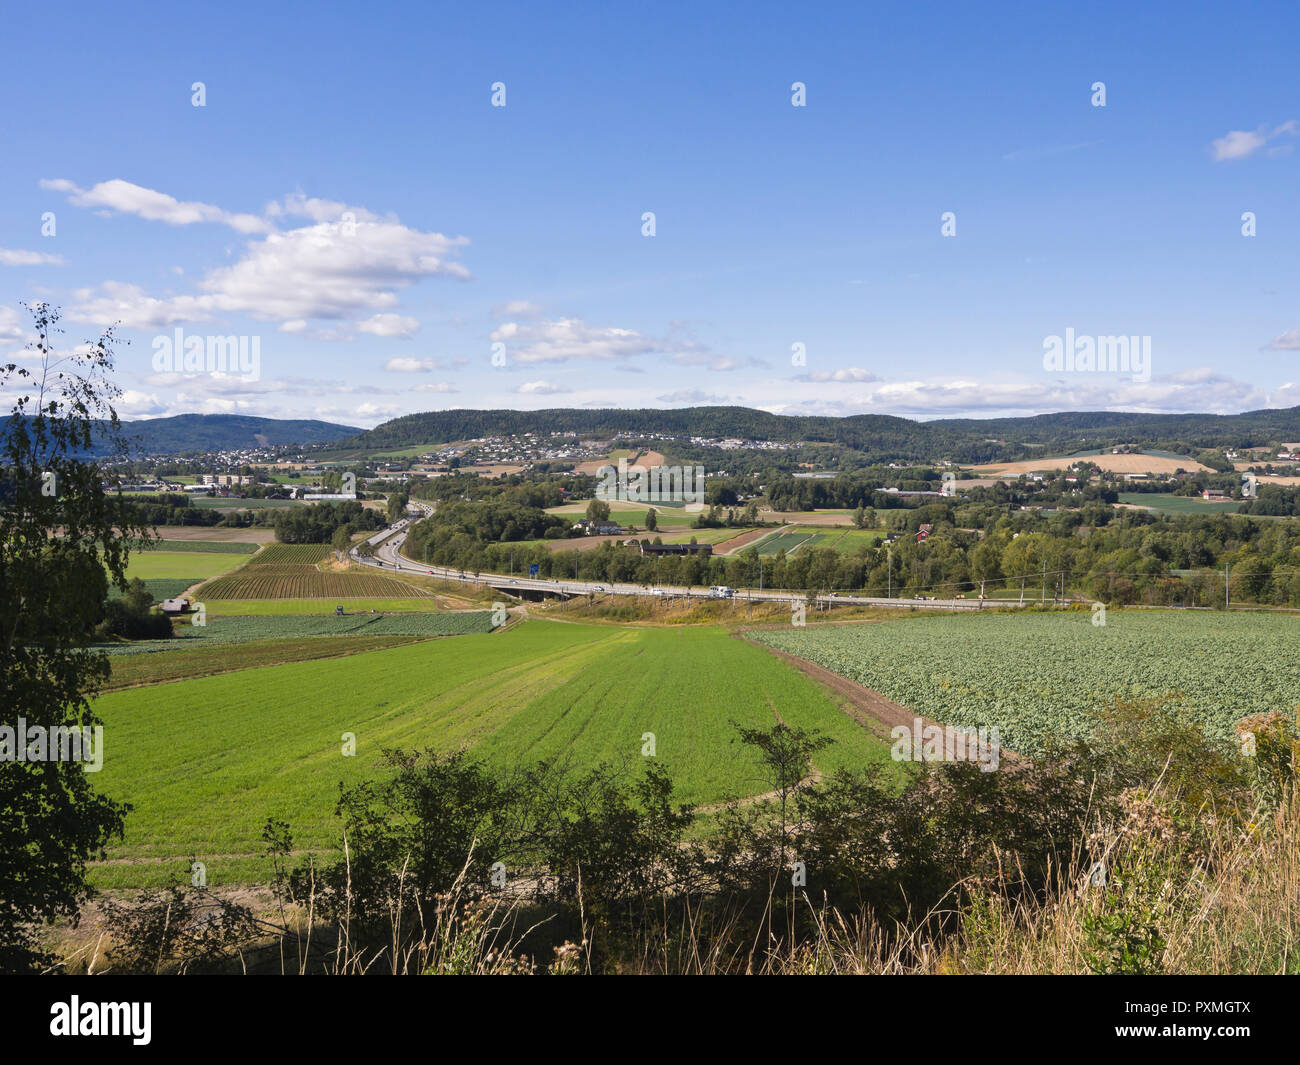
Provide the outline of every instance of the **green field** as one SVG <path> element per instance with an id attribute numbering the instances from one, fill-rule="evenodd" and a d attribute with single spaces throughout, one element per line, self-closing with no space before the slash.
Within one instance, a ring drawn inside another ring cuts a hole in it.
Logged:
<path id="1" fill-rule="evenodd" d="M 181 552 L 150 550 L 131 553 L 128 564 L 127 577 L 144 579 L 175 578 L 188 578 L 190 583 L 222 574 L 237 567 L 242 560 L 242 555 L 213 552 Z"/>
<path id="2" fill-rule="evenodd" d="M 1094 626 L 1089 612 L 941 616 L 820 629 L 756 631 L 750 635 L 758 641 L 810 660 L 877 691 L 924 716 L 956 726 L 998 725 L 1006 747 L 1028 753 L 1040 751 L 1051 737 L 1087 737 L 1099 713 L 1120 698 L 1160 698 L 1219 741 L 1233 742 L 1235 721 L 1265 711 L 1291 712 L 1300 702 L 1300 681 L 1292 657 L 1300 629 L 1300 620 L 1280 615 L 1165 611 L 1109 611 L 1105 626 Z"/>
<path id="3" fill-rule="evenodd" d="M 757 554 L 764 557 L 776 556 L 782 549 L 788 555 L 796 548 L 819 535 L 819 531 L 811 530 L 800 530 L 796 528 L 782 530 L 774 535 L 765 538 L 757 543 Z"/>
<path id="4" fill-rule="evenodd" d="M 875 547 L 882 541 L 885 535 L 884 531 L 861 529 L 850 529 L 842 531 L 817 532 L 810 541 L 804 544 L 801 550 L 829 548 L 841 554 L 849 554 L 861 547 Z"/>
<path id="5" fill-rule="evenodd" d="M 1117 494 L 1120 502 L 1145 507 L 1159 513 L 1178 514 L 1212 514 L 1238 511 L 1243 504 L 1239 501 L 1210 502 L 1197 497 L 1180 496 L 1168 493 L 1146 493 L 1122 492 Z"/>
<path id="6" fill-rule="evenodd" d="M 257 551 L 258 544 L 242 542 L 222 541 L 171 540 L 163 539 L 158 542 L 156 550 L 171 552 L 184 552 L 250 555 Z"/>
<path id="7" fill-rule="evenodd" d="M 419 598 L 345 598 L 338 601 L 327 599 L 291 599 L 203 600 L 208 617 L 306 615 L 333 615 L 336 605 L 344 605 L 346 614 L 371 612 L 392 613 L 407 612 L 424 613 L 430 611 L 431 601 L 427 596 Z"/>
<path id="8" fill-rule="evenodd" d="M 155 602 L 159 602 L 164 599 L 180 596 L 189 588 L 202 579 L 197 577 L 188 578 L 153 578 L 143 579 L 143 583 L 152 596 Z M 110 585 L 109 598 L 121 598 L 121 591 L 115 586 Z"/>
<path id="9" fill-rule="evenodd" d="M 681 801 L 714 802 L 765 790 L 752 752 L 735 741 L 731 722 L 768 726 L 779 716 L 788 724 L 821 729 L 837 741 L 814 759 L 819 770 L 890 762 L 888 747 L 849 718 L 818 685 L 763 650 L 715 628 L 624 629 L 533 620 L 503 633 L 428 641 L 340 658 L 265 667 L 109 693 L 94 703 L 105 724 L 105 762 L 95 786 L 134 805 L 123 841 L 92 871 L 95 883 L 109 888 L 160 884 L 188 868 L 191 857 L 206 862 L 209 884 L 265 881 L 268 872 L 259 837 L 268 814 L 290 821 L 297 849 L 332 850 L 339 833 L 332 812 L 340 781 L 354 783 L 373 774 L 382 747 L 431 745 L 447 751 L 468 743 L 491 762 L 512 767 L 549 755 L 564 756 L 580 769 L 604 760 L 639 768 L 644 733 L 655 733 L 658 759 L 674 774 Z M 343 757 L 339 747 L 345 731 L 356 734 L 357 756 Z"/>
<path id="10" fill-rule="evenodd" d="M 299 501 L 258 498 L 212 497 L 197 495 L 190 500 L 193 506 L 201 508 L 226 509 L 248 509 L 253 510 L 273 508 L 281 508 L 308 505 Z"/>

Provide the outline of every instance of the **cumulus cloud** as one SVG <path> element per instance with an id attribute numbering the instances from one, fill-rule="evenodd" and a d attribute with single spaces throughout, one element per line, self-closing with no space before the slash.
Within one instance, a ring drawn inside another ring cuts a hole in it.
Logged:
<path id="1" fill-rule="evenodd" d="M 375 315 L 365 321 L 359 323 L 357 327 L 359 331 L 382 337 L 406 338 L 414 334 L 420 327 L 420 323 L 416 318 L 390 313 Z"/>
<path id="2" fill-rule="evenodd" d="M 180 322 L 205 321 L 222 314 L 243 313 L 262 319 L 281 319 L 285 332 L 306 333 L 309 320 L 344 320 L 365 312 L 372 315 L 357 328 L 381 336 L 409 336 L 419 322 L 395 313 L 399 291 L 423 279 L 438 276 L 468 279 L 468 270 L 454 258 L 469 240 L 413 229 L 392 217 L 382 218 L 362 208 L 296 195 L 267 207 L 268 218 L 308 218 L 307 224 L 278 231 L 269 220 L 231 214 L 209 204 L 178 202 L 174 197 L 115 179 L 85 191 L 62 179 L 42 184 L 68 193 L 71 202 L 180 225 L 201 221 L 221 222 L 253 237 L 234 264 L 208 272 L 192 294 L 161 297 L 149 295 L 135 285 L 110 280 L 69 309 L 70 319 L 104 324 L 113 320 L 133 328 L 152 328 Z"/>
<path id="3" fill-rule="evenodd" d="M 548 381 L 542 380 L 536 380 L 521 384 L 514 391 L 519 394 L 532 395 L 546 395 L 571 392 L 570 389 L 558 386 Z"/>
<path id="4" fill-rule="evenodd" d="M 506 343 L 511 346 L 510 358 L 519 363 L 563 362 L 573 360 L 604 361 L 645 354 L 661 350 L 661 344 L 633 330 L 595 327 L 577 318 L 563 318 L 532 323 L 506 322 L 490 334 L 490 340 Z"/>
<path id="5" fill-rule="evenodd" d="M 1254 154 L 1271 142 L 1285 136 L 1294 136 L 1300 133 L 1300 121 L 1290 120 L 1270 130 L 1265 125 L 1251 131 L 1233 130 L 1212 142 L 1211 149 L 1215 161 L 1231 161 L 1246 158 Z M 1288 150 L 1290 145 L 1281 145 L 1270 151 L 1274 155 L 1279 149 Z"/>

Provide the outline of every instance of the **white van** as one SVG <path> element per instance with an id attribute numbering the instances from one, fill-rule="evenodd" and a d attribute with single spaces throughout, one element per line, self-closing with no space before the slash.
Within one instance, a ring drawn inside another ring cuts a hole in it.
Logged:
<path id="1" fill-rule="evenodd" d="M 735 590 L 728 586 L 711 586 L 709 592 L 709 598 L 732 598 L 735 594 Z"/>

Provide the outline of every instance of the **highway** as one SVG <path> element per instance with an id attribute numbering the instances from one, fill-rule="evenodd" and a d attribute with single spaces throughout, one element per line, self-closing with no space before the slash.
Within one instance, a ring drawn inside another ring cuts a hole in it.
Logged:
<path id="1" fill-rule="evenodd" d="M 534 591 L 572 596 L 596 594 L 716 599 L 707 588 L 659 585 L 651 588 L 645 585 L 534 578 L 482 573 L 476 575 L 442 567 L 421 564 L 402 557 L 401 548 L 411 525 L 434 511 L 429 504 L 413 501 L 408 507 L 418 512 L 376 533 L 364 542 L 373 547 L 373 556 L 362 555 L 357 546 L 351 549 L 350 556 L 354 562 L 386 570 L 433 576 L 443 579 L 490 586 L 507 593 Z M 870 606 L 953 611 L 982 609 L 979 599 L 912 599 L 858 596 L 831 593 L 815 597 L 815 602 L 824 605 Z M 806 596 L 796 592 L 749 589 L 736 589 L 731 601 L 738 603 L 763 601 L 795 603 L 808 601 Z M 1014 606 L 1018 604 L 999 601 L 997 607 Z"/>

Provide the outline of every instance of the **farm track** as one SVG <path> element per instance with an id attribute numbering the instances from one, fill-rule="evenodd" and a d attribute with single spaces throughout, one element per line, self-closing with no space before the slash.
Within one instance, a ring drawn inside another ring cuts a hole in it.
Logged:
<path id="1" fill-rule="evenodd" d="M 900 725 L 912 729 L 915 719 L 920 718 L 923 727 L 932 726 L 943 727 L 945 758 L 956 760 L 957 730 L 912 711 L 875 691 L 808 660 L 767 646 L 769 652 L 796 668 L 831 691 L 837 697 L 836 702 L 845 713 L 870 731 L 884 739 L 889 739 L 891 729 Z M 999 755 L 1010 761 L 1016 758 L 1015 753 L 1001 747 Z"/>

